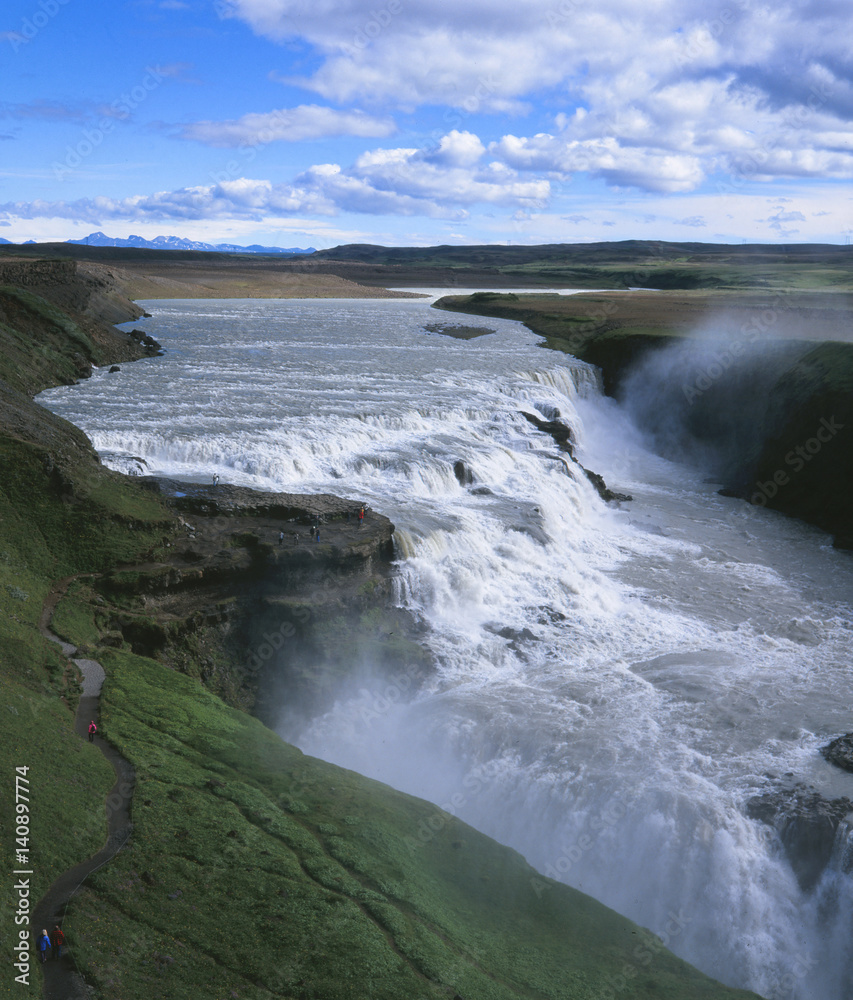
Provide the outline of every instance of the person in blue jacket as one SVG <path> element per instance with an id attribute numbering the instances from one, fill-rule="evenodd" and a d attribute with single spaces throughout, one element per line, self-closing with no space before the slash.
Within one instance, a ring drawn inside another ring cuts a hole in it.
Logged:
<path id="1" fill-rule="evenodd" d="M 47 956 L 51 946 L 50 939 L 45 928 L 42 933 L 37 942 L 37 947 L 40 954 L 42 964 L 47 961 Z"/>

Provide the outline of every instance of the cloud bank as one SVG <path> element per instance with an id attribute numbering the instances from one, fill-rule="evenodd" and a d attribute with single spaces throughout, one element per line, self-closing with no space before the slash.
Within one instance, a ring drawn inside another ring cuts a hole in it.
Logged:
<path id="1" fill-rule="evenodd" d="M 525 112 L 534 98 L 563 106 L 549 131 L 526 135 L 513 131 L 498 142 L 492 152 L 512 168 L 568 176 L 583 171 L 612 184 L 656 192 L 693 190 L 709 175 L 727 172 L 762 179 L 781 177 L 849 177 L 853 171 L 853 98 L 848 49 L 849 8 L 835 0 L 786 0 L 771 7 L 753 0 L 730 0 L 724 7 L 709 7 L 705 0 L 660 0 L 640 5 L 633 0 L 538 0 L 522 4 L 505 0 L 391 0 L 385 6 L 352 0 L 228 0 L 223 13 L 246 22 L 256 33 L 280 43 L 305 38 L 323 57 L 315 72 L 294 80 L 328 100 L 345 103 L 353 100 L 404 110 L 433 105 L 504 115 Z"/>

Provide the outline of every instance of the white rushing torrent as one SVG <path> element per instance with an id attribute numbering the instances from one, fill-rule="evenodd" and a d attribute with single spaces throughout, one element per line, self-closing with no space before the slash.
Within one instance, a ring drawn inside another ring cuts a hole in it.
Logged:
<path id="1" fill-rule="evenodd" d="M 467 341 L 426 333 L 427 323 L 469 321 L 431 311 L 423 300 L 150 302 L 146 331 L 162 342 L 168 353 L 40 396 L 40 401 L 86 430 L 109 465 L 129 469 L 141 458 L 154 473 L 209 482 L 212 476 L 262 489 L 333 493 L 370 504 L 395 522 L 399 602 L 423 618 L 438 668 L 389 678 L 368 670 L 355 675 L 326 714 L 282 734 L 303 749 L 421 796 L 522 852 L 539 871 L 577 886 L 662 936 L 671 949 L 725 983 L 792 1000 L 846 1000 L 853 977 L 853 891 L 844 867 L 843 827 L 833 861 L 816 888 L 803 892 L 772 830 L 746 817 L 746 800 L 798 780 L 830 797 L 853 796 L 853 779 L 826 764 L 816 750 L 850 726 L 852 558 L 831 549 L 825 536 L 797 522 L 716 494 L 700 473 L 657 459 L 616 404 L 601 396 L 595 370 L 537 346 L 537 338 L 514 322 L 476 319 L 497 332 Z M 605 506 L 581 470 L 518 411 L 570 424 L 581 461 L 634 501 Z M 461 461 L 475 482 L 461 486 L 453 469 Z"/>

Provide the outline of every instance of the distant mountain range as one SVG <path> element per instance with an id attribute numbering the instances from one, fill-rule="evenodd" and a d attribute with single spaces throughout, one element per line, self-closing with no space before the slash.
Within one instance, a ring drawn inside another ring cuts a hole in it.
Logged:
<path id="1" fill-rule="evenodd" d="M 72 244 L 109 247 L 129 247 L 151 249 L 186 250 L 227 253 L 278 254 L 291 255 L 315 253 L 315 248 L 291 248 L 267 247 L 259 245 L 243 246 L 231 244 L 221 244 L 215 245 L 173 236 L 159 236 L 152 240 L 147 240 L 139 236 L 131 235 L 126 239 L 109 237 L 102 232 L 95 232 L 82 239 L 65 241 Z"/>

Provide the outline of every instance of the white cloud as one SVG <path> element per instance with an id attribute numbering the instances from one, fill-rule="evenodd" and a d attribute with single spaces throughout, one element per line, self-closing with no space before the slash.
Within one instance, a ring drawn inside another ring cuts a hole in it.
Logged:
<path id="1" fill-rule="evenodd" d="M 631 146 L 623 146 L 614 138 L 580 140 L 545 133 L 528 139 L 509 135 L 491 146 L 491 152 L 515 169 L 555 173 L 566 177 L 583 171 L 614 185 L 639 187 L 649 191 L 672 192 L 693 190 L 703 178 L 699 160 L 693 156 Z"/>
<path id="2" fill-rule="evenodd" d="M 340 212 L 399 215 L 421 215 L 434 218 L 460 219 L 467 216 L 469 207 L 481 203 L 526 209 L 542 208 L 551 194 L 548 180 L 521 180 L 507 165 L 485 160 L 485 149 L 476 136 L 455 131 L 442 138 L 433 149 L 382 149 L 362 154 L 349 169 L 336 164 L 314 165 L 286 185 L 248 178 L 223 179 L 215 184 L 116 199 L 98 197 L 66 202 L 37 202 L 0 204 L 0 211 L 20 218 L 61 217 L 99 224 L 110 219 L 149 220 L 250 218 L 260 220 L 269 215 L 278 217 L 292 213 L 334 215 Z"/>
<path id="3" fill-rule="evenodd" d="M 406 109 L 432 104 L 471 113 L 521 114 L 544 94 L 562 107 L 550 144 L 542 134 L 518 136 L 498 150 L 515 169 L 570 174 L 584 170 L 613 184 L 655 191 L 681 192 L 697 188 L 704 178 L 718 172 L 743 173 L 745 163 L 764 158 L 762 177 L 849 177 L 853 172 L 853 89 L 847 71 L 849 13 L 844 5 L 812 0 L 784 0 L 770 7 L 753 0 L 733 0 L 722 8 L 709 7 L 705 0 L 530 0 L 522 5 L 513 0 L 378 0 L 229 0 L 231 16 L 244 20 L 259 34 L 279 42 L 307 39 L 321 60 L 317 70 L 297 82 L 332 101 L 366 103 Z"/>
<path id="4" fill-rule="evenodd" d="M 301 105 L 293 108 L 280 109 L 263 113 L 249 113 L 238 119 L 221 121 L 199 121 L 184 126 L 179 134 L 181 138 L 193 140 L 212 146 L 232 148 L 260 146 L 279 141 L 296 142 L 344 135 L 375 138 L 390 136 L 397 128 L 390 118 L 376 118 L 357 110 L 340 111 L 316 105 Z"/>

